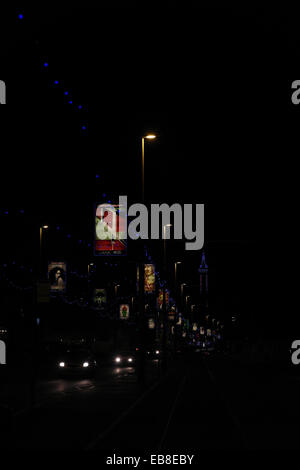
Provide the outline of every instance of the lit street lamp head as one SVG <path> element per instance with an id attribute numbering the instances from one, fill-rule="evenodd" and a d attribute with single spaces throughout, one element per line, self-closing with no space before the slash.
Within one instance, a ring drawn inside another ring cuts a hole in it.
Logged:
<path id="1" fill-rule="evenodd" d="M 147 135 L 143 138 L 150 140 L 155 140 L 156 139 L 156 135 L 152 134 L 149 134 Z"/>

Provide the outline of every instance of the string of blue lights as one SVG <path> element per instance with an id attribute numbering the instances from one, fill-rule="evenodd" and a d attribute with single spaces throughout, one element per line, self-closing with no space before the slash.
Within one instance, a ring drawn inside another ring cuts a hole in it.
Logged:
<path id="1" fill-rule="evenodd" d="M 64 99 L 64 103 L 70 105 L 76 112 L 80 113 L 80 131 L 82 135 L 87 135 L 88 127 L 88 120 L 87 118 L 88 108 L 73 97 L 72 93 L 70 89 L 64 86 L 63 80 L 60 80 L 51 76 L 51 65 L 50 60 L 40 59 L 41 65 L 45 71 L 48 75 L 48 80 L 51 86 L 55 88 L 63 94 Z M 17 18 L 20 23 L 26 23 L 26 17 L 25 10 L 17 12 Z"/>

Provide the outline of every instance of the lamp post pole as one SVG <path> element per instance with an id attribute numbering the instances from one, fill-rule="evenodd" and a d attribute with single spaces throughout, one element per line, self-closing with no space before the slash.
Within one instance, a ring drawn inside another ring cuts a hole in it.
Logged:
<path id="1" fill-rule="evenodd" d="M 175 263 L 175 278 L 174 282 L 175 288 L 175 298 L 177 304 L 178 298 L 178 290 L 177 281 L 178 269 L 178 265 L 182 264 L 181 263 L 180 261 L 176 262 Z"/>
<path id="2" fill-rule="evenodd" d="M 39 260 L 39 275 L 40 279 L 42 279 L 44 275 L 43 262 L 43 235 L 44 231 L 48 229 L 49 227 L 46 225 L 40 227 L 40 241 Z"/>
<path id="3" fill-rule="evenodd" d="M 166 230 L 167 228 L 171 227 L 171 223 L 163 226 L 163 240 L 164 246 L 163 265 L 164 276 L 163 295 L 163 327 L 162 356 L 162 372 L 166 374 L 167 366 L 167 313 L 166 290 L 167 267 L 167 261 Z"/>
<path id="4" fill-rule="evenodd" d="M 184 293 L 184 287 L 186 287 L 186 285 L 187 284 L 183 283 L 181 285 L 181 304 L 182 314 L 184 314 L 184 297 L 183 299 Z"/>
<path id="5" fill-rule="evenodd" d="M 142 385 L 145 381 L 145 319 L 145 311 L 144 288 L 144 256 L 143 245 L 141 242 L 141 248 L 139 266 L 139 329 L 140 329 L 139 333 L 140 339 L 139 350 L 138 373 L 138 380 Z M 142 137 L 142 190 L 141 192 L 142 202 L 144 205 L 145 199 L 145 139 L 150 140 L 156 139 L 155 135 L 150 134 Z"/>

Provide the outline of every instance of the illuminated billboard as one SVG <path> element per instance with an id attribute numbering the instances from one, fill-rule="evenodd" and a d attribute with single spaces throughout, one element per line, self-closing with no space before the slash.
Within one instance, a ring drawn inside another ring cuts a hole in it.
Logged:
<path id="1" fill-rule="evenodd" d="M 125 304 L 121 305 L 120 306 L 120 319 L 123 320 L 128 320 L 129 318 L 129 305 Z"/>
<path id="2" fill-rule="evenodd" d="M 94 252 L 96 256 L 125 255 L 127 248 L 127 220 L 125 212 L 124 214 L 120 205 L 113 205 L 105 203 L 103 204 L 97 204 L 95 214 L 95 241 Z"/>
<path id="3" fill-rule="evenodd" d="M 51 291 L 60 292 L 64 291 L 66 289 L 67 279 L 67 266 L 65 262 L 52 262 L 48 264 L 48 278 L 50 282 L 50 289 Z"/>
<path id="4" fill-rule="evenodd" d="M 144 286 L 144 291 L 148 293 L 152 293 L 155 292 L 155 266 L 152 264 L 146 264 L 145 267 Z"/>
<path id="5" fill-rule="evenodd" d="M 163 289 L 160 289 L 159 292 L 157 301 L 158 303 L 159 308 L 162 308 L 163 304 Z M 167 307 L 169 304 L 169 293 L 167 289 L 165 291 L 165 301 Z"/>
<path id="6" fill-rule="evenodd" d="M 106 289 L 104 289 L 96 288 L 95 290 L 94 288 L 93 302 L 94 306 L 98 308 L 100 308 L 104 307 L 107 301 L 107 298 Z"/>

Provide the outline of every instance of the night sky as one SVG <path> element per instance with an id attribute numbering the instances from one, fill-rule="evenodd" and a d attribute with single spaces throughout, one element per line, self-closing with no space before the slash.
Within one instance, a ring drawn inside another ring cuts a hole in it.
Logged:
<path id="1" fill-rule="evenodd" d="M 160 139 L 146 147 L 146 202 L 206 203 L 206 240 L 212 269 L 217 273 L 218 284 L 223 291 L 231 290 L 238 299 L 239 308 L 265 321 L 276 332 L 282 321 L 282 314 L 274 314 L 274 287 L 284 285 L 285 259 L 289 257 L 290 245 L 282 241 L 287 212 L 294 197 L 293 171 L 289 159 L 289 135 L 299 114 L 289 105 L 290 77 L 298 71 L 295 26 L 290 14 L 262 9 L 191 8 L 184 11 L 174 8 L 168 10 L 152 9 L 146 13 L 138 8 L 107 8 L 49 6 L 45 3 L 38 9 L 10 9 L 11 20 L 1 25 L 0 78 L 6 81 L 9 106 L 1 107 L 1 217 L 3 258 L 35 256 L 33 234 L 41 222 L 62 226 L 78 239 L 92 239 L 91 224 L 94 201 L 102 202 L 103 193 L 112 197 L 125 194 L 135 203 L 140 198 L 140 136 L 149 129 L 155 131 Z M 186 257 L 188 266 L 199 266 L 200 254 L 184 255 L 179 247 L 180 256 Z M 18 20 L 18 11 L 24 12 L 24 20 Z M 21 208 L 26 213 L 15 216 Z M 63 252 L 66 245 L 57 243 Z"/>

